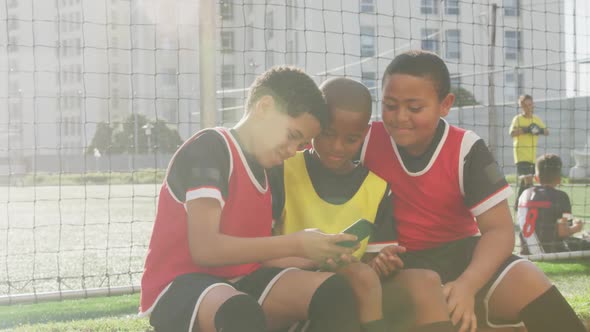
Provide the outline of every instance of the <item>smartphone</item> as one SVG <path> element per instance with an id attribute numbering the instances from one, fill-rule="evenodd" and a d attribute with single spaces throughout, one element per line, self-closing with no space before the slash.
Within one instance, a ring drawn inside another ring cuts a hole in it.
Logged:
<path id="1" fill-rule="evenodd" d="M 374 229 L 374 224 L 367 220 L 361 218 L 341 232 L 342 233 L 351 234 L 357 236 L 357 241 L 342 241 L 337 243 L 338 245 L 346 247 L 353 247 L 371 235 Z"/>

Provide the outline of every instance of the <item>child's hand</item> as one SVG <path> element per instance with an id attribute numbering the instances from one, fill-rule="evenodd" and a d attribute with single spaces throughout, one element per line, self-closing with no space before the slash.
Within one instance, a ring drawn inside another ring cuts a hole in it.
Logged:
<path id="1" fill-rule="evenodd" d="M 313 260 L 321 264 L 325 262 L 329 259 L 339 260 L 347 255 L 351 255 L 356 248 L 348 248 L 338 245 L 337 242 L 348 241 L 356 241 L 356 236 L 349 234 L 326 234 L 316 229 L 308 229 L 292 234 L 297 237 L 299 255 Z"/>
<path id="2" fill-rule="evenodd" d="M 456 280 L 443 285 L 443 293 L 446 299 L 448 308 L 453 325 L 457 326 L 460 324 L 458 332 L 476 332 L 477 328 L 477 321 L 474 310 L 475 294 L 476 292 L 465 284 Z"/>
<path id="3" fill-rule="evenodd" d="M 574 219 L 573 225 L 571 228 L 574 233 L 576 233 L 582 231 L 584 226 L 584 222 L 582 220 L 578 219 L 576 219 L 575 221 Z"/>
<path id="4" fill-rule="evenodd" d="M 537 124 L 533 123 L 532 122 L 530 126 L 529 124 L 528 130 L 532 135 L 536 135 L 543 134 L 543 129 L 538 126 Z"/>
<path id="5" fill-rule="evenodd" d="M 335 258 L 330 258 L 326 260 L 323 264 L 320 265 L 320 269 L 324 271 L 335 271 L 342 267 L 352 263 L 354 262 L 358 262 L 359 260 L 354 256 L 350 254 L 343 254 L 339 258 L 333 259 Z"/>
<path id="6" fill-rule="evenodd" d="M 400 246 L 396 245 L 392 245 L 386 247 L 381 250 L 379 254 L 369 261 L 368 264 L 381 277 L 386 277 L 399 269 L 403 268 L 403 261 L 399 258 L 398 254 L 406 251 L 405 247 Z"/>
<path id="7" fill-rule="evenodd" d="M 524 134 L 530 134 L 531 132 L 530 126 L 528 127 L 520 127 L 521 132 Z"/>

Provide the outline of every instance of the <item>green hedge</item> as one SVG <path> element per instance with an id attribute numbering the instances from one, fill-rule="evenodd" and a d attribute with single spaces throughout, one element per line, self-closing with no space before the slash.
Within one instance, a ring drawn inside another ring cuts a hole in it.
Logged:
<path id="1" fill-rule="evenodd" d="M 84 185 L 107 184 L 146 184 L 161 183 L 164 177 L 166 170 L 160 169 L 144 169 L 133 172 L 107 172 L 109 173 L 96 172 L 77 174 L 63 174 L 41 173 L 28 174 L 23 177 L 21 184 L 27 186 L 39 186 L 62 185 Z"/>

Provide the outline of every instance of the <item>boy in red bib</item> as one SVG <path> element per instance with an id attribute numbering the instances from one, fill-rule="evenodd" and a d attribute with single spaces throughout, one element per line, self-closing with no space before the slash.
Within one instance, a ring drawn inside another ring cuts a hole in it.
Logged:
<path id="1" fill-rule="evenodd" d="M 413 51 L 398 55 L 388 66 L 383 77 L 382 122 L 373 123 L 362 150 L 361 157 L 364 165 L 390 183 L 395 205 L 394 211 L 399 243 L 408 250 L 400 255 L 406 268 L 420 268 L 434 270 L 440 278 L 452 321 L 462 331 L 475 331 L 477 325 L 504 326 L 524 324 L 529 332 L 552 331 L 586 331 L 577 316 L 559 292 L 535 265 L 512 254 L 514 247 L 513 224 L 507 201 L 512 192 L 498 166 L 485 144 L 475 133 L 449 125 L 443 118 L 448 114 L 455 98 L 450 92 L 450 76 L 444 61 L 431 52 Z"/>
<path id="2" fill-rule="evenodd" d="M 282 328 L 300 319 L 310 319 L 312 331 L 358 331 L 360 327 L 353 294 L 347 281 L 342 277 L 333 274 L 267 267 L 274 260 L 284 257 L 298 256 L 320 262 L 337 257 L 346 259 L 353 251 L 335 244 L 344 240 L 355 240 L 354 236 L 342 234 L 330 235 L 314 231 L 304 231 L 285 236 L 272 237 L 272 216 L 271 197 L 265 169 L 279 164 L 320 132 L 321 128 L 327 121 L 327 110 L 321 93 L 311 78 L 299 70 L 288 67 L 277 67 L 259 76 L 251 87 L 244 117 L 233 129 L 217 128 L 202 130 L 186 141 L 173 156 L 160 192 L 157 214 L 141 284 L 141 315 L 150 315 L 150 322 L 157 331 L 190 331 L 257 332 Z"/>
<path id="3" fill-rule="evenodd" d="M 300 152 L 272 170 L 270 180 L 273 196 L 273 214 L 278 234 L 289 234 L 308 228 L 317 228 L 328 233 L 339 233 L 362 217 L 375 225 L 373 234 L 361 243 L 354 255 L 362 261 L 331 267 L 338 273 L 348 277 L 356 297 L 363 332 L 391 331 L 398 322 L 388 322 L 383 319 L 382 296 L 400 297 L 400 292 L 382 295 L 380 278 L 392 277 L 405 280 L 412 280 L 412 284 L 399 284 L 412 295 L 421 292 L 428 294 L 428 300 L 417 303 L 411 299 L 405 299 L 404 304 L 411 308 L 413 303 L 423 321 L 407 323 L 419 325 L 412 331 L 431 331 L 435 325 L 439 332 L 452 330 L 442 295 L 437 302 L 433 294 L 440 288 L 440 284 L 430 282 L 429 271 L 403 270 L 397 275 L 402 265 L 397 253 L 404 251 L 403 247 L 397 246 L 389 186 L 386 181 L 377 176 L 358 162 L 358 155 L 368 129 L 372 111 L 372 100 L 370 92 L 362 83 L 346 78 L 333 78 L 324 82 L 320 87 L 326 99 L 330 113 L 330 122 L 313 141 L 313 147 Z M 312 262 L 305 262 L 300 259 L 293 261 L 292 266 L 316 268 Z M 447 330 L 440 325 L 446 320 Z"/>

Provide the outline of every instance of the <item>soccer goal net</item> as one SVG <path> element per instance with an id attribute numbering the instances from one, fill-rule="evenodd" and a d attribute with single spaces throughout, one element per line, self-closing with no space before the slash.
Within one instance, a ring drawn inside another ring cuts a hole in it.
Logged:
<path id="1" fill-rule="evenodd" d="M 535 114 L 544 121 L 551 135 L 538 137 L 537 154 L 554 153 L 562 157 L 564 181 L 561 188 L 570 195 L 573 215 L 583 219 L 590 215 L 590 190 L 586 183 L 590 176 L 590 31 L 590 4 L 584 0 L 422 0 L 418 1 L 366 0 L 339 1 L 275 0 L 7 0 L 0 3 L 0 245 L 0 304 L 137 291 L 156 210 L 159 188 L 170 157 L 181 142 L 206 125 L 234 126 L 242 115 L 248 88 L 258 74 L 275 65 L 293 65 L 303 69 L 319 83 L 330 77 L 345 76 L 359 80 L 370 88 L 374 101 L 374 119 L 381 118 L 381 76 L 392 57 L 410 49 L 425 49 L 439 54 L 449 66 L 456 103 L 447 120 L 484 138 L 510 182 L 517 184 L 512 138 L 508 132 L 513 117 L 519 114 L 518 97 L 526 93 L 534 98 Z M 588 257 L 589 251 L 530 256 L 537 259 Z M 208 24 L 201 24 L 204 8 L 214 8 Z M 213 32 L 212 39 L 200 38 L 206 28 Z M 206 103 L 205 91 L 213 91 L 212 103 Z"/>

